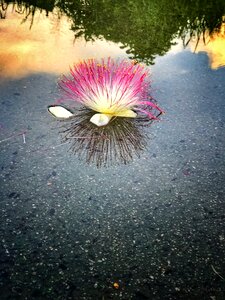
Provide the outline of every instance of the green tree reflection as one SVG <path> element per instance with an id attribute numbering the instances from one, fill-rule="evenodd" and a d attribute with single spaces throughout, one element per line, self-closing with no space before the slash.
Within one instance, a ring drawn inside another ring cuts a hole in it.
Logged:
<path id="1" fill-rule="evenodd" d="M 1 6 L 1 16 L 6 4 L 12 2 L 15 4 L 33 8 L 33 13 L 36 7 L 47 11 L 52 11 L 53 7 L 57 7 L 61 13 L 65 14 L 73 21 L 71 29 L 75 32 L 75 37 L 84 36 L 86 40 L 94 40 L 97 38 L 101 38 L 121 44 L 121 48 L 125 48 L 130 57 L 139 61 L 143 61 L 148 64 L 152 64 L 156 55 L 164 55 L 170 48 L 176 37 L 182 37 L 185 45 L 194 34 L 199 40 L 199 36 L 203 33 L 203 37 L 207 30 L 210 34 L 221 26 L 225 9 L 225 0 L 212 1 L 206 0 L 158 0 L 112 0 L 50 0 L 46 1 L 42 0 L 10 1 L 6 1 L 0 0 Z"/>

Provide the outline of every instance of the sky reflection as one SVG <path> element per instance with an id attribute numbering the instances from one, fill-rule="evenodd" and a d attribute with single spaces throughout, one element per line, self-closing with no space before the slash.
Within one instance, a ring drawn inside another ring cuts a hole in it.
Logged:
<path id="1" fill-rule="evenodd" d="M 108 56 L 125 56 L 125 50 L 120 49 L 118 44 L 105 41 L 104 39 L 93 42 L 87 42 L 82 38 L 74 40 L 74 33 L 70 29 L 70 23 L 67 18 L 62 16 L 59 18 L 56 12 L 50 13 L 48 17 L 43 13 L 37 12 L 31 29 L 30 27 L 31 21 L 29 18 L 22 24 L 24 16 L 15 12 L 11 12 L 8 8 L 7 18 L 0 20 L 1 23 L 0 49 L 0 78 L 18 78 L 26 76 L 32 73 L 43 72 L 60 74 L 68 71 L 68 66 L 82 59 L 93 57 L 98 58 L 104 57 L 106 52 Z"/>
<path id="2" fill-rule="evenodd" d="M 203 34 L 201 34 L 200 38 L 196 37 L 191 38 L 190 41 L 187 46 L 187 50 L 192 51 L 190 52 L 197 53 L 204 52 L 207 54 L 209 61 L 209 67 L 212 69 L 217 69 L 225 66 L 225 22 L 221 27 L 219 32 L 216 32 L 210 35 L 209 34 L 208 32 L 205 32 L 205 39 L 204 41 Z M 175 39 L 175 45 L 171 47 L 170 51 L 167 53 L 171 54 L 175 54 L 180 52 L 184 50 L 184 44 L 182 40 L 180 39 Z"/>
<path id="3" fill-rule="evenodd" d="M 35 13 L 34 21 L 30 15 L 25 22 L 24 15 L 13 11 L 12 4 L 8 8 L 6 18 L 0 20 L 0 79 L 13 78 L 20 78 L 35 73 L 52 73 L 58 75 L 68 72 L 68 67 L 79 60 L 89 58 L 99 58 L 107 56 L 116 57 L 127 57 L 126 50 L 119 47 L 123 44 L 118 44 L 111 42 L 107 42 L 105 39 L 86 42 L 83 36 L 74 40 L 74 33 L 71 29 L 71 23 L 67 17 L 63 16 L 55 9 L 53 13 L 49 13 L 47 18 L 45 13 L 39 11 Z M 209 58 L 209 64 L 212 69 L 216 69 L 225 65 L 225 35 L 224 30 L 225 26 L 223 22 L 220 31 L 211 35 L 205 44 L 201 36 L 196 49 L 197 39 L 192 39 L 187 48 L 196 53 L 206 52 Z M 183 46 L 181 41 L 178 45 L 171 48 L 170 53 L 175 53 L 183 51 Z"/>
<path id="4" fill-rule="evenodd" d="M 202 52 L 206 52 L 209 58 L 209 64 L 212 69 L 217 69 L 221 67 L 225 66 L 225 23 L 223 23 L 221 27 L 220 31 L 213 34 L 209 37 L 205 43 L 204 44 L 203 38 L 201 38 L 195 51 L 195 48 L 196 40 L 191 41 L 191 50 L 196 52 L 197 53 Z"/>

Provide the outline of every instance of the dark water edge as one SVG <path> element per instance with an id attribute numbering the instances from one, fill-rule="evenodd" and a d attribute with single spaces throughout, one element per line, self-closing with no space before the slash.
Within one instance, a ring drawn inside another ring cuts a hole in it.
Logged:
<path id="1" fill-rule="evenodd" d="M 162 120 L 149 128 L 150 138 L 148 148 L 129 165 L 119 165 L 98 169 L 93 165 L 88 165 L 67 151 L 69 145 L 60 145 L 58 130 L 59 124 L 48 115 L 46 107 L 57 98 L 56 77 L 44 74 L 37 74 L 18 80 L 1 83 L 1 140 L 15 134 L 13 138 L 0 143 L 1 152 L 0 161 L 1 174 L 0 178 L 1 244 L 0 249 L 1 299 L 189 299 L 224 299 L 225 258 L 225 189 L 224 185 L 225 173 L 224 157 L 225 91 L 224 87 L 225 69 L 209 70 L 206 54 L 193 54 L 186 51 L 158 58 L 152 69 L 153 88 L 157 99 L 166 112 Z M 115 281 L 121 286 L 118 290 L 112 287 Z M 26 143 L 24 143 L 22 132 L 25 132 Z"/>

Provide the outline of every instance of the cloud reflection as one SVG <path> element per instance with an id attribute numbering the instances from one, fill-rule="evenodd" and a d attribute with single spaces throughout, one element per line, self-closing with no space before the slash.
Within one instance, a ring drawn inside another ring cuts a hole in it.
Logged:
<path id="1" fill-rule="evenodd" d="M 209 35 L 209 33 L 205 33 L 204 35 L 209 37 L 206 41 L 203 35 L 203 34 L 198 38 L 192 39 L 190 43 L 190 47 L 192 51 L 197 53 L 202 52 L 206 52 L 209 58 L 209 63 L 211 68 L 213 69 L 217 69 L 221 67 L 225 66 L 225 17 L 223 17 L 224 21 L 224 22 L 221 26 L 220 30 L 213 33 Z"/>
<path id="2" fill-rule="evenodd" d="M 68 66 L 82 59 L 93 57 L 98 58 L 105 56 L 105 52 L 109 56 L 125 56 L 125 50 L 120 49 L 119 45 L 103 40 L 97 40 L 94 42 L 86 42 L 84 38 L 79 38 L 74 41 L 74 32 L 70 30 L 71 24 L 66 16 L 62 16 L 55 10 L 47 16 L 39 11 L 35 13 L 35 16 L 29 16 L 24 23 L 24 15 L 13 11 L 13 7 L 9 6 L 7 10 L 7 18 L 1 20 L 0 49 L 0 78 L 18 78 L 26 76 L 33 73 L 43 72 L 59 74 L 67 72 Z M 30 30 L 30 23 L 35 17 L 32 27 Z"/>

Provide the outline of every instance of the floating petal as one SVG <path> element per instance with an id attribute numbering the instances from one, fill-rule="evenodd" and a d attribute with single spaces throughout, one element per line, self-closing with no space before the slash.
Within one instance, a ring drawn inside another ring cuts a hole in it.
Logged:
<path id="1" fill-rule="evenodd" d="M 69 110 L 62 106 L 58 105 L 53 105 L 48 107 L 48 111 L 55 117 L 61 119 L 67 119 L 73 116 L 73 113 Z"/>
<path id="2" fill-rule="evenodd" d="M 96 113 L 98 114 L 95 114 L 91 117 L 90 122 L 91 122 L 96 125 L 100 127 L 100 126 L 104 126 L 107 125 L 113 116 L 112 115 L 104 114 Z"/>

